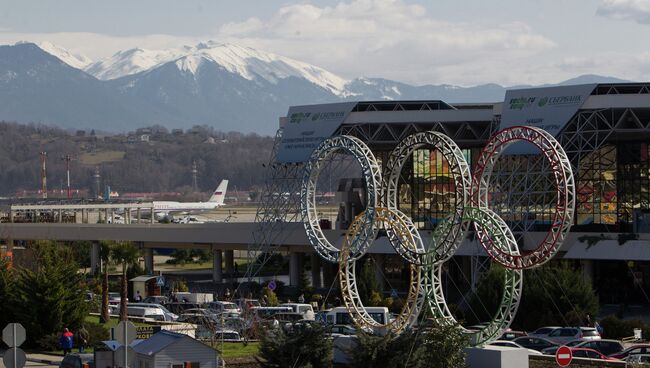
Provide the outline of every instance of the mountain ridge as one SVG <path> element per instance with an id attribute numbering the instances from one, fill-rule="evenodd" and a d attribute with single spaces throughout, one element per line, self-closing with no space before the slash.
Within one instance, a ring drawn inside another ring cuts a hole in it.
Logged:
<path id="1" fill-rule="evenodd" d="M 6 102 L 0 108 L 0 119 L 50 124 L 69 129 L 98 129 L 115 132 L 156 124 L 172 128 L 188 128 L 195 125 L 209 125 L 224 131 L 256 132 L 262 134 L 272 134 L 278 127 L 277 119 L 285 114 L 289 106 L 296 105 L 359 100 L 437 99 L 452 103 L 473 102 L 482 103 L 502 101 L 507 87 L 492 83 L 468 87 L 440 84 L 414 85 L 386 79 L 365 77 L 346 79 L 319 67 L 296 60 L 242 46 L 209 41 L 192 46 L 162 50 L 131 49 L 118 52 L 106 59 L 94 61 L 51 44 L 20 43 L 12 46 L 0 46 L 0 96 Z M 583 75 L 554 85 L 602 82 L 619 83 L 628 81 L 595 75 Z"/>

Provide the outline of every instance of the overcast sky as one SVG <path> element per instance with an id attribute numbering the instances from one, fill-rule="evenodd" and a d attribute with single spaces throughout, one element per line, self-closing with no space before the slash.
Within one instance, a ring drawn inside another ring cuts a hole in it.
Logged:
<path id="1" fill-rule="evenodd" d="M 76 0 L 39 1 L 29 0 L 0 0 L 0 43 L 7 44 L 22 40 L 50 42 L 97 60 L 127 48 L 169 48 L 210 40 L 246 45 L 314 64 L 346 78 L 365 76 L 387 78 L 414 84 L 456 84 L 466 86 L 493 82 L 505 85 L 551 83 L 590 73 L 641 81 L 650 81 L 650 0 L 341 0 L 286 1 L 274 0 L 182 0 L 122 0 L 100 1 Z"/>

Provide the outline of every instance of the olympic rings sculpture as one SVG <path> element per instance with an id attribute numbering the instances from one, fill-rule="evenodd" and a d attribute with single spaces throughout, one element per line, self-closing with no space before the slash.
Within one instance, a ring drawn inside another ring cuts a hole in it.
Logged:
<path id="1" fill-rule="evenodd" d="M 472 222 L 478 240 L 492 260 L 505 267 L 505 288 L 499 309 L 489 324 L 478 331 L 462 330 L 470 334 L 473 345 L 483 344 L 497 337 L 513 320 L 521 297 L 523 270 L 536 267 L 548 261 L 557 253 L 571 226 L 575 205 L 575 186 L 570 163 L 563 149 L 553 136 L 543 130 L 533 127 L 516 126 L 498 132 L 489 140 L 476 163 L 473 176 L 460 148 L 448 137 L 438 132 L 418 132 L 406 138 L 391 152 L 383 176 L 380 166 L 369 148 L 360 139 L 349 136 L 334 136 L 323 141 L 314 151 L 305 167 L 301 191 L 301 209 L 307 236 L 311 244 L 322 258 L 339 265 L 339 275 L 344 304 L 356 325 L 381 333 L 391 331 L 397 333 L 414 324 L 425 303 L 439 322 L 458 325 L 447 305 L 441 282 L 443 264 L 454 255 Z M 536 146 L 550 165 L 555 183 L 557 196 L 551 227 L 544 239 L 530 252 L 521 253 L 514 236 L 505 221 L 489 208 L 489 182 L 495 164 L 505 149 L 517 141 L 526 141 Z M 419 232 L 411 219 L 397 208 L 398 187 L 401 170 L 414 151 L 422 148 L 435 149 L 448 161 L 449 175 L 453 180 L 455 207 L 447 218 L 436 226 L 428 249 L 424 244 Z M 374 321 L 366 311 L 358 295 L 355 277 L 355 262 L 365 254 L 376 238 L 380 229 L 384 229 L 390 243 L 397 253 L 410 263 L 410 284 L 407 299 L 401 312 L 394 321 L 384 324 Z M 328 241 L 319 225 L 315 202 L 316 186 L 324 159 L 338 151 L 343 151 L 352 155 L 361 167 L 366 186 L 366 208 L 354 221 L 347 231 L 340 250 Z"/>

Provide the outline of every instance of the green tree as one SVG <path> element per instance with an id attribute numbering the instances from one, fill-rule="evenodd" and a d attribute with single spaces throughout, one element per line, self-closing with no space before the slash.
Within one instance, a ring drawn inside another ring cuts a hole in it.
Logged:
<path id="1" fill-rule="evenodd" d="M 8 323 L 13 322 L 10 320 L 13 313 L 13 308 L 16 304 L 13 302 L 14 294 L 14 272 L 9 269 L 9 264 L 1 258 L 0 260 L 0 293 L 2 300 L 0 303 L 0 328 L 2 328 Z"/>
<path id="2" fill-rule="evenodd" d="M 358 333 L 358 343 L 347 353 L 350 360 L 350 366 L 361 368 L 382 368 L 386 367 L 405 368 L 458 368 L 467 367 L 463 350 L 469 343 L 468 337 L 453 326 L 445 325 L 438 325 L 430 329 L 414 331 L 408 330 L 397 336 L 392 334 L 385 336 L 374 336 L 362 332 Z"/>
<path id="3" fill-rule="evenodd" d="M 475 292 L 471 295 L 469 305 L 469 310 L 464 313 L 467 319 L 466 324 L 471 325 L 492 320 L 498 309 L 503 295 L 505 271 L 503 267 L 493 264 L 487 272 L 480 279 Z"/>
<path id="4" fill-rule="evenodd" d="M 115 262 L 121 264 L 122 268 L 120 296 L 120 320 L 123 321 L 128 320 L 127 314 L 128 294 L 128 290 L 127 271 L 129 267 L 137 263 L 140 255 L 140 250 L 131 243 L 129 242 L 118 242 L 111 247 L 111 255 Z"/>
<path id="5" fill-rule="evenodd" d="M 374 260 L 369 256 L 364 256 L 357 264 L 357 277 L 356 277 L 358 292 L 361 299 L 364 305 L 369 305 L 374 292 L 381 293 L 378 282 L 376 278 L 375 268 L 376 266 Z"/>
<path id="6" fill-rule="evenodd" d="M 578 325 L 582 323 L 586 314 L 595 315 L 598 310 L 598 298 L 590 282 L 585 279 L 580 271 L 573 268 L 566 262 L 554 262 L 538 268 L 524 272 L 523 289 L 519 308 L 513 326 L 519 329 L 530 330 L 543 325 Z M 503 294 L 504 284 L 504 268 L 492 266 L 479 282 L 476 293 L 472 298 L 470 303 L 471 311 L 465 311 L 469 324 L 491 320 L 498 307 Z"/>
<path id="7" fill-rule="evenodd" d="M 268 330 L 262 337 L 260 345 L 260 352 L 258 361 L 262 368 L 308 367 L 313 368 L 324 368 L 332 366 L 332 342 L 327 336 L 325 328 L 317 324 L 296 324 L 290 329 L 280 328 Z"/>
<path id="8" fill-rule="evenodd" d="M 100 323 L 110 323 L 110 318 L 108 297 L 109 287 L 109 276 L 110 254 L 111 252 L 110 247 L 112 243 L 104 241 L 100 243 L 100 258 L 101 258 L 103 267 L 102 272 L 101 300 Z"/>
<path id="9" fill-rule="evenodd" d="M 28 345 L 33 345 L 42 338 L 59 333 L 65 327 L 75 330 L 79 328 L 88 312 L 87 305 L 83 291 L 85 287 L 83 274 L 79 273 L 79 265 L 74 261 L 74 257 L 69 250 L 51 242 L 39 242 L 31 246 L 36 259 L 36 266 L 34 270 L 25 268 L 18 268 L 12 271 L 15 281 L 12 301 L 15 306 L 13 316 L 15 320 L 23 324 L 28 332 Z"/>

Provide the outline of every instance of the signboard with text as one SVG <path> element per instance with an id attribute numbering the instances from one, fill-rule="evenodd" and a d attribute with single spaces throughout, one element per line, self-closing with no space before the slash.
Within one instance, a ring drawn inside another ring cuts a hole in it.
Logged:
<path id="1" fill-rule="evenodd" d="M 516 126 L 531 126 L 543 129 L 556 136 L 582 106 L 597 85 L 595 84 L 575 85 L 507 90 L 503 105 L 500 129 Z M 522 143 L 516 143 L 505 152 L 511 154 L 527 154 L 536 153 L 537 149 L 530 144 Z"/>
<path id="2" fill-rule="evenodd" d="M 285 163 L 294 162 L 304 162 L 308 160 L 313 150 L 324 140 L 330 137 L 339 127 L 348 116 L 357 103 L 355 102 L 350 102 L 346 103 L 338 103 L 314 105 L 296 106 L 290 107 L 287 117 L 287 121 L 283 131 L 282 140 L 277 155 L 277 162 Z"/>

